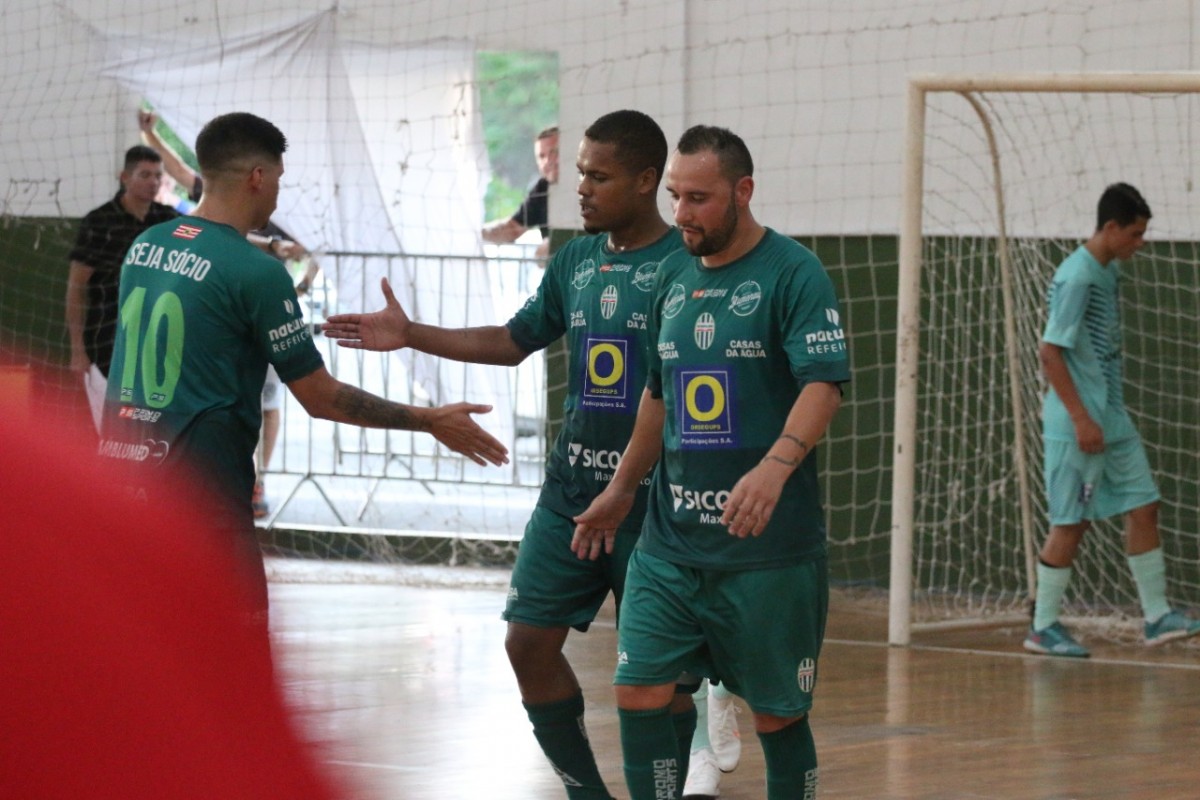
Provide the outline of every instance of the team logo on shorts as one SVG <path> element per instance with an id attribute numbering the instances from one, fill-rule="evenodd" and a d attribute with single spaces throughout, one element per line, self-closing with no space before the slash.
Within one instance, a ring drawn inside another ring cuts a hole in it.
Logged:
<path id="1" fill-rule="evenodd" d="M 601 314 L 604 319 L 611 319 L 616 311 L 619 296 L 617 287 L 613 284 L 605 288 L 601 295 L 600 302 Z"/>
<path id="2" fill-rule="evenodd" d="M 801 661 L 797 671 L 797 677 L 799 688 L 806 693 L 812 693 L 815 681 L 815 661 L 809 657 Z"/>
<path id="3" fill-rule="evenodd" d="M 1094 494 L 1094 484 L 1088 483 L 1083 483 L 1080 487 L 1078 498 L 1079 505 L 1086 506 L 1091 504 Z"/>
<path id="4" fill-rule="evenodd" d="M 294 316 L 294 305 L 290 299 L 286 299 L 282 302 L 286 313 L 290 316 Z"/>

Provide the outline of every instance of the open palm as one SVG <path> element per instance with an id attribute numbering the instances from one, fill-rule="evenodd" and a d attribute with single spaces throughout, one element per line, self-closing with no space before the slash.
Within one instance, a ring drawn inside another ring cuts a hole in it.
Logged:
<path id="1" fill-rule="evenodd" d="M 321 329 L 327 337 L 337 340 L 339 346 L 354 349 L 362 349 L 376 351 L 393 351 L 408 345 L 408 331 L 411 321 L 396 299 L 387 279 L 382 278 L 381 288 L 386 301 L 385 307 L 379 311 L 362 314 L 341 314 L 330 316 Z"/>

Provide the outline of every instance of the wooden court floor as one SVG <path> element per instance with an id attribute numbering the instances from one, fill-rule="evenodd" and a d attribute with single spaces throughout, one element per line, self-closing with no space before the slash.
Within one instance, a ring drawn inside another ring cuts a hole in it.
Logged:
<path id="1" fill-rule="evenodd" d="M 922 798 L 927 800 L 1115 798 L 1199 799 L 1200 647 L 1176 644 L 1152 651 L 1135 646 L 1098 647 L 1088 661 L 1053 660 L 1022 653 L 1019 629 L 947 635 L 902 650 L 884 645 L 885 621 L 879 611 L 863 611 L 834 595 L 812 722 L 821 764 L 821 798 Z M 504 624 L 497 618 L 506 594 L 502 576 L 481 579 L 473 588 L 384 584 L 273 583 L 272 626 L 289 696 L 312 710 L 304 717 L 311 736 L 322 743 L 323 758 L 344 777 L 353 798 L 560 800 L 566 796 L 532 737 L 503 648 Z M 624 800 L 616 714 L 611 687 L 615 634 L 610 608 L 587 634 L 571 634 L 566 649 L 585 690 L 589 734 L 611 792 Z M 762 757 L 749 712 L 742 708 L 743 758 L 737 770 L 724 778 L 721 797 L 730 800 L 764 798 Z"/>

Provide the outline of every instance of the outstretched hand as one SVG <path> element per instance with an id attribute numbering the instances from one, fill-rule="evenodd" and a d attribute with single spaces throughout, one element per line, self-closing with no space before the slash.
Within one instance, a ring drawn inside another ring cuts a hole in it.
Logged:
<path id="1" fill-rule="evenodd" d="M 387 304 L 383 309 L 370 313 L 339 314 L 331 316 L 322 327 L 324 335 L 337 341 L 340 346 L 353 349 L 362 349 L 376 351 L 391 351 L 407 346 L 410 319 L 396 299 L 387 279 L 383 278 L 380 285 Z"/>
<path id="2" fill-rule="evenodd" d="M 616 530 L 633 506 L 635 495 L 619 491 L 610 487 L 593 500 L 584 512 L 573 518 L 576 525 L 570 548 L 580 559 L 596 560 L 602 552 L 609 554 L 613 552 Z"/>
<path id="3" fill-rule="evenodd" d="M 455 403 L 430 410 L 428 431 L 441 443 L 450 449 L 467 457 L 483 467 L 488 463 L 498 466 L 508 463 L 508 450 L 502 443 L 482 428 L 473 420 L 471 415 L 487 413 L 493 409 L 490 405 Z"/>

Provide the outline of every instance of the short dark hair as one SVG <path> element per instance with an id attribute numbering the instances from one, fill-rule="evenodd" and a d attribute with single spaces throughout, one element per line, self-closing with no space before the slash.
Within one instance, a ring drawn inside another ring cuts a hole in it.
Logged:
<path id="1" fill-rule="evenodd" d="M 1144 198 L 1136 188 L 1126 183 L 1113 183 L 1105 189 L 1098 203 L 1097 212 L 1097 230 L 1101 230 L 1108 221 L 1114 221 L 1121 227 L 1129 226 L 1141 217 L 1148 221 L 1152 216 L 1151 210 Z"/>
<path id="2" fill-rule="evenodd" d="M 753 162 L 748 148 L 743 140 L 737 135 L 725 128 L 713 126 L 695 125 L 684 132 L 677 145 L 678 152 L 687 155 L 708 151 L 716 154 L 723 174 L 733 183 L 744 177 L 753 175 Z"/>
<path id="3" fill-rule="evenodd" d="M 125 152 L 124 160 L 123 171 L 129 172 L 136 168 L 138 163 L 143 162 L 162 163 L 161 153 L 148 146 L 139 144 L 131 147 Z"/>
<path id="4" fill-rule="evenodd" d="M 632 172 L 637 173 L 652 168 L 656 171 L 656 184 L 661 181 L 667 159 L 668 145 L 665 135 L 657 123 L 645 113 L 634 110 L 619 110 L 601 116 L 586 129 L 585 136 L 595 142 L 615 145 L 616 159 Z"/>
<path id="5" fill-rule="evenodd" d="M 234 112 L 215 117 L 204 126 L 196 140 L 196 154 L 201 174 L 207 178 L 232 168 L 247 160 L 266 158 L 279 162 L 287 148 L 286 138 L 278 128 L 267 120 L 246 112 Z"/>
<path id="6" fill-rule="evenodd" d="M 535 136 L 535 141 L 557 136 L 559 135 L 559 129 L 557 125 L 554 125 L 543 129 Z"/>

